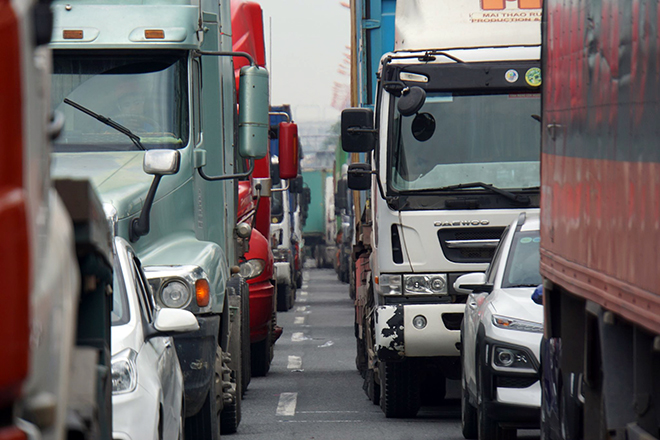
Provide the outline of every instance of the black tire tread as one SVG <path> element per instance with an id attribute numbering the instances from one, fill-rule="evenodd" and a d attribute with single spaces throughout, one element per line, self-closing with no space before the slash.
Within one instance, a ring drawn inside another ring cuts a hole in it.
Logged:
<path id="1" fill-rule="evenodd" d="M 418 375 L 414 364 L 410 362 L 405 361 L 403 362 L 380 362 L 379 371 L 381 386 L 380 406 L 387 418 L 410 418 L 415 417 L 421 405 L 420 390 L 418 379 Z"/>

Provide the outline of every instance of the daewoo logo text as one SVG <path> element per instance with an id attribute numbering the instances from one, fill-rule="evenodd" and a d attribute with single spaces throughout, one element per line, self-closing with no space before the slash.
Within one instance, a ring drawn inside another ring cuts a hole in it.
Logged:
<path id="1" fill-rule="evenodd" d="M 455 221 L 438 221 L 434 223 L 435 226 L 440 227 L 445 227 L 450 226 L 448 227 L 463 226 L 484 226 L 489 225 L 489 220 L 457 220 Z"/>

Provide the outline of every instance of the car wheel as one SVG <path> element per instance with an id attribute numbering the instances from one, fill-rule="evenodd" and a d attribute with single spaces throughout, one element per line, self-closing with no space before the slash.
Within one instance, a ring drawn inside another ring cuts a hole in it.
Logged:
<path id="1" fill-rule="evenodd" d="M 462 377 L 461 385 L 462 390 L 461 397 L 461 423 L 462 433 L 465 439 L 472 440 L 476 440 L 478 437 L 478 432 L 477 425 L 478 421 L 477 414 L 477 409 L 469 401 L 469 392 L 467 388 L 466 379 L 463 372 Z"/>

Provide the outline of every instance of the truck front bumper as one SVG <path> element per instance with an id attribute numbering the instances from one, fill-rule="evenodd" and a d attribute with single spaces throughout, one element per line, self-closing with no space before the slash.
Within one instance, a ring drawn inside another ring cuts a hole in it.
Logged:
<path id="1" fill-rule="evenodd" d="M 174 340 L 184 380 L 186 417 L 196 414 L 201 408 L 213 381 L 214 374 L 216 350 L 219 345 L 218 339 L 220 323 L 220 315 L 196 315 L 200 327 L 198 331 L 179 334 L 174 336 Z"/>
<path id="2" fill-rule="evenodd" d="M 292 279 L 291 272 L 291 263 L 288 261 L 284 261 L 280 262 L 274 262 L 275 270 L 275 275 L 277 284 L 290 284 Z"/>
<path id="3" fill-rule="evenodd" d="M 375 347 L 378 358 L 384 361 L 399 360 L 405 357 L 436 357 L 459 356 L 460 326 L 465 306 L 464 304 L 407 304 L 403 305 L 392 305 L 378 306 L 375 311 Z M 418 316 L 423 316 L 427 324 L 422 328 L 416 328 L 413 324 L 413 319 Z"/>
<path id="4" fill-rule="evenodd" d="M 254 343 L 262 341 L 268 337 L 270 328 L 273 318 L 273 313 L 275 309 L 274 304 L 274 287 L 270 279 L 259 283 L 249 284 L 250 323 L 250 342 Z"/>

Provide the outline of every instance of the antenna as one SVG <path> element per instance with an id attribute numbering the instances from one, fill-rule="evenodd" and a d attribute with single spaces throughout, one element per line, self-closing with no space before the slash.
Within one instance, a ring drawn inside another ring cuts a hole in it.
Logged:
<path id="1" fill-rule="evenodd" d="M 269 77 L 269 93 L 272 97 L 272 84 L 273 73 L 272 50 L 272 43 L 273 45 L 272 36 L 272 16 L 269 16 L 269 56 L 268 56 L 270 68 Z"/>

